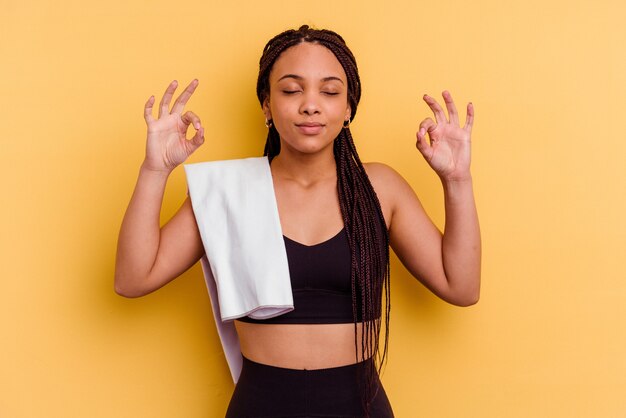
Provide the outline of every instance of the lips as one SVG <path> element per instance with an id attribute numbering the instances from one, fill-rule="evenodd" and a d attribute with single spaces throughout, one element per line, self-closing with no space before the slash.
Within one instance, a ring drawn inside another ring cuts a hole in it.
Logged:
<path id="1" fill-rule="evenodd" d="M 315 122 L 305 122 L 297 124 L 296 124 L 297 126 L 302 127 L 319 127 L 324 126 L 323 124 Z"/>
<path id="2" fill-rule="evenodd" d="M 300 131 L 304 134 L 309 135 L 314 135 L 320 133 L 323 129 L 325 125 L 321 123 L 315 122 L 302 122 L 304 123 L 300 123 L 296 124 L 296 125 Z"/>

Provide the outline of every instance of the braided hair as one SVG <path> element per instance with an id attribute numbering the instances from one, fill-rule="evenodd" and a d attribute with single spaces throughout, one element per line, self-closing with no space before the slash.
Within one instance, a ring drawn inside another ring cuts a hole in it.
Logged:
<path id="1" fill-rule="evenodd" d="M 334 141 L 333 150 L 336 162 L 339 203 L 351 252 L 351 275 L 352 299 L 355 335 L 355 348 L 357 348 L 357 318 L 362 318 L 364 326 L 361 341 L 361 358 L 356 354 L 357 362 L 373 357 L 374 361 L 367 364 L 363 402 L 366 410 L 375 395 L 372 391 L 376 377 L 376 372 L 380 372 L 387 356 L 389 332 L 390 294 L 389 265 L 389 237 L 379 201 L 357 153 L 349 128 L 345 126 Z M 330 30 L 315 30 L 304 24 L 297 30 L 288 30 L 277 35 L 266 44 L 261 58 L 257 86 L 257 96 L 262 106 L 269 97 L 270 89 L 269 76 L 275 61 L 287 49 L 303 42 L 310 42 L 324 46 L 334 54 L 346 73 L 348 84 L 348 101 L 351 109 L 350 122 L 354 118 L 361 94 L 361 85 L 355 58 L 340 35 Z M 274 125 L 270 124 L 264 152 L 270 161 L 280 153 L 280 136 Z M 385 338 L 381 357 L 379 342 L 381 327 L 380 320 L 383 291 L 385 295 Z"/>

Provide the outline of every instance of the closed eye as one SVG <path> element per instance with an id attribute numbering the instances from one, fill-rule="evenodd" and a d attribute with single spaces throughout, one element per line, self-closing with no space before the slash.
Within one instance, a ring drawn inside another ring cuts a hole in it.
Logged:
<path id="1" fill-rule="evenodd" d="M 323 92 L 325 91 L 321 92 L 326 95 L 333 96 L 340 94 L 337 92 Z"/>

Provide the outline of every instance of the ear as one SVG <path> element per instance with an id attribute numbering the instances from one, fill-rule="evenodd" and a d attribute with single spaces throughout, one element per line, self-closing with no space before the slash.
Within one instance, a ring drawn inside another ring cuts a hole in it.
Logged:
<path id="1" fill-rule="evenodd" d="M 262 109 L 266 119 L 268 120 L 272 120 L 270 105 L 269 98 L 268 96 L 264 101 L 263 104 Z"/>
<path id="2" fill-rule="evenodd" d="M 349 120 L 351 117 L 351 108 L 349 104 L 347 106 L 346 113 L 344 119 L 345 120 Z"/>

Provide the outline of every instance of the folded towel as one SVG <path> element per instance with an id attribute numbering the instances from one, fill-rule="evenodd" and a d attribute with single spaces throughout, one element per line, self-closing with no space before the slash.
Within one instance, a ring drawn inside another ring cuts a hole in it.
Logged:
<path id="1" fill-rule="evenodd" d="M 219 334 L 234 382 L 237 382 L 241 370 L 242 358 L 237 334 L 232 320 L 246 316 L 256 319 L 267 319 L 294 310 L 287 258 L 269 164 L 267 157 L 242 159 L 188 164 L 184 165 L 192 206 L 205 251 L 202 265 Z"/>

